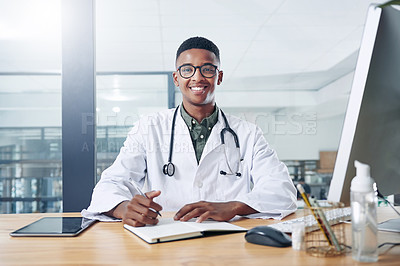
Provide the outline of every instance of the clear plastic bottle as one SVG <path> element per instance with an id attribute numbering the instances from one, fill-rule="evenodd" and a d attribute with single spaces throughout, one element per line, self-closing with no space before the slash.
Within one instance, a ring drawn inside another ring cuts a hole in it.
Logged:
<path id="1" fill-rule="evenodd" d="M 377 198 L 374 186 L 374 181 L 370 176 L 370 167 L 355 160 L 356 174 L 351 183 L 351 198 L 352 220 L 352 256 L 354 260 L 362 262 L 374 262 L 378 261 L 377 234 Z"/>
<path id="2" fill-rule="evenodd" d="M 295 250 L 302 250 L 304 249 L 305 233 L 305 226 L 304 222 L 297 221 L 299 222 L 293 222 L 292 225 L 292 248 Z"/>

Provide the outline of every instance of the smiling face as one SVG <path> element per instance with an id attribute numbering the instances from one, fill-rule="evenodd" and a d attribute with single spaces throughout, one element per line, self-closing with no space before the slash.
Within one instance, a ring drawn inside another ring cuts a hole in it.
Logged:
<path id="1" fill-rule="evenodd" d="M 191 77 L 186 79 L 181 77 L 178 71 L 174 71 L 173 76 L 175 85 L 180 88 L 183 96 L 183 104 L 186 110 L 190 115 L 190 110 L 197 110 L 202 109 L 206 112 L 213 110 L 215 103 L 215 87 L 222 82 L 223 72 L 218 70 L 217 73 L 214 77 L 206 78 L 201 75 L 199 67 L 197 68 L 194 75 Z M 177 70 L 181 65 L 190 64 L 196 67 L 202 66 L 205 64 L 211 64 L 219 67 L 219 62 L 215 54 L 205 49 L 197 49 L 193 48 L 182 52 L 177 59 L 176 64 Z"/>

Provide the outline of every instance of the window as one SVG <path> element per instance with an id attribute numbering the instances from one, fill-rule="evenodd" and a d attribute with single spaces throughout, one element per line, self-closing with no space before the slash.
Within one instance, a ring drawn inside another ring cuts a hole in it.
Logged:
<path id="1" fill-rule="evenodd" d="M 45 1 L 0 1 L 1 16 L 0 21 L 0 169 L 0 213 L 47 212 L 60 212 L 62 208 L 61 129 L 61 66 L 60 1 L 49 0 Z"/>
<path id="2" fill-rule="evenodd" d="M 331 2 L 328 8 L 322 3 L 299 1 L 251 1 L 245 4 L 241 2 L 207 0 L 202 2 L 158 1 L 111 1 L 98 0 L 96 8 L 97 16 L 97 70 L 116 72 L 146 72 L 175 71 L 175 52 L 182 41 L 193 36 L 203 36 L 215 42 L 221 51 L 221 68 L 224 72 L 224 80 L 216 91 L 217 105 L 227 112 L 254 123 L 263 129 L 266 139 L 288 165 L 294 180 L 305 177 L 310 183 L 321 184 L 315 192 L 316 198 L 324 197 L 332 173 L 319 171 L 320 152 L 337 150 L 350 88 L 368 6 L 373 1 L 360 1 L 350 4 L 344 1 Z M 122 117 L 148 113 L 158 108 L 136 108 L 133 100 L 129 115 L 120 113 Z M 117 76 L 114 83 L 109 82 L 107 88 L 98 88 L 98 92 L 121 93 Z M 144 86 L 150 86 L 154 81 L 149 78 L 141 83 L 131 81 L 128 86 L 133 91 Z M 177 105 L 182 101 L 179 89 L 175 88 L 174 100 Z M 108 158 L 110 164 L 117 152 Z M 160 108 L 168 107 L 161 102 Z"/>
<path id="3" fill-rule="evenodd" d="M 99 180 L 101 172 L 110 165 L 115 159 L 129 131 L 141 115 L 165 109 L 168 105 L 167 99 L 168 89 L 168 76 L 171 73 L 149 73 L 145 75 L 138 72 L 117 72 L 110 75 L 106 75 L 100 71 L 97 77 L 97 102 L 96 106 L 97 116 L 96 144 L 97 148 L 97 180 Z"/>

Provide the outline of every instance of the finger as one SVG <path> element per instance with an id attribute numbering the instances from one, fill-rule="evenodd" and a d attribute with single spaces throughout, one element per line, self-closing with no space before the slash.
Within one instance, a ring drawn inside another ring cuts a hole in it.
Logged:
<path id="1" fill-rule="evenodd" d="M 138 213 L 137 212 L 134 216 L 134 220 L 135 220 L 139 222 L 148 225 L 146 224 L 153 225 L 154 225 L 158 223 L 159 221 L 158 219 L 149 217 L 144 215 L 142 215 Z"/>
<path id="2" fill-rule="evenodd" d="M 154 199 L 154 198 L 159 196 L 161 193 L 162 192 L 158 190 L 154 191 L 155 190 L 148 192 L 145 193 L 146 197 L 150 199 Z"/>
<path id="3" fill-rule="evenodd" d="M 174 220 L 179 220 L 188 213 L 195 209 L 196 208 L 202 207 L 204 203 L 202 202 L 197 202 L 195 203 L 188 204 L 184 205 L 176 214 L 175 213 Z"/>
<path id="4" fill-rule="evenodd" d="M 132 226 L 137 227 L 145 226 L 145 224 L 140 222 L 140 221 L 135 220 L 133 217 L 132 213 L 126 212 L 128 213 L 125 213 L 122 219 L 123 224 L 127 224 Z"/>
<path id="5" fill-rule="evenodd" d="M 158 197 L 161 193 L 162 192 L 158 190 L 156 191 L 152 191 L 145 193 L 147 198 L 150 199 L 150 205 L 147 205 L 151 208 L 159 212 L 160 211 L 162 210 L 162 206 L 153 201 L 154 198 Z"/>
<path id="6" fill-rule="evenodd" d="M 151 208 L 155 210 L 156 211 L 160 211 L 162 210 L 162 206 L 156 203 L 151 199 L 137 194 L 132 198 L 131 203 L 133 203 L 135 206 L 136 204 L 137 203 L 148 208 Z"/>
<path id="7" fill-rule="evenodd" d="M 159 212 L 160 211 L 163 209 L 162 206 L 157 203 L 156 203 L 152 201 L 150 204 L 149 208 L 153 209 L 154 210 Z"/>
<path id="8" fill-rule="evenodd" d="M 154 225 L 158 223 L 158 219 L 149 217 L 139 213 L 135 212 L 131 213 L 130 214 L 129 219 L 130 219 L 137 222 L 137 223 L 145 225 L 148 224 Z"/>
<path id="9" fill-rule="evenodd" d="M 206 211 L 197 218 L 196 222 L 200 223 L 206 220 L 211 217 L 211 213 L 210 211 Z"/>
<path id="10" fill-rule="evenodd" d="M 135 219 L 125 219 L 124 218 L 123 223 L 126 224 L 136 227 L 142 227 L 146 225 L 147 224 L 154 225 L 158 223 L 158 220 L 156 219 L 149 219 L 151 220 L 144 219 L 143 221 L 139 221 Z"/>
<path id="11" fill-rule="evenodd" d="M 135 200 L 137 199 L 133 200 L 126 206 L 127 210 L 127 213 L 130 214 L 138 213 L 138 214 L 146 216 L 150 218 L 155 219 L 158 215 L 156 212 L 149 207 L 141 204 L 141 199 Z"/>
<path id="12" fill-rule="evenodd" d="M 179 210 L 178 211 L 175 215 L 174 218 L 174 220 L 180 220 L 180 219 L 194 208 L 192 205 L 193 204 L 188 204 L 186 205 Z"/>
<path id="13" fill-rule="evenodd" d="M 157 218 L 157 213 L 151 210 L 147 207 L 142 205 L 136 200 L 133 200 L 127 204 L 125 213 L 122 218 L 128 219 L 132 219 L 145 224 L 155 224 L 156 222 L 152 221 Z M 150 220 L 147 220 L 152 218 L 151 222 Z M 148 219 L 145 219 L 147 217 Z"/>
<path id="14" fill-rule="evenodd" d="M 150 217 L 148 218 L 155 219 L 158 215 L 155 211 L 150 208 L 146 206 L 141 205 L 137 205 L 131 210 L 143 216 Z"/>
<path id="15" fill-rule="evenodd" d="M 131 225 L 132 226 L 137 227 L 141 227 L 145 226 L 145 224 L 135 220 L 131 219 L 123 219 L 123 224 Z"/>
<path id="16" fill-rule="evenodd" d="M 207 211 L 206 209 L 202 208 L 196 208 L 194 209 L 188 213 L 183 216 L 180 220 L 181 221 L 187 221 L 193 218 L 198 217 L 203 214 L 203 213 Z"/>

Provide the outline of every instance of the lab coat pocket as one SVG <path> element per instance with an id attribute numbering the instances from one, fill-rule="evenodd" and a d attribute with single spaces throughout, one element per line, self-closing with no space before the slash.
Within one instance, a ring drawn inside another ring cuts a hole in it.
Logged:
<path id="1" fill-rule="evenodd" d="M 248 168 L 245 161 L 241 159 L 237 172 L 231 168 L 225 160 L 221 160 L 219 163 L 219 167 L 218 169 L 219 173 L 218 180 L 218 187 L 219 193 L 218 193 L 223 201 L 236 199 L 235 198 L 239 195 L 243 193 L 248 193 L 250 190 L 250 184 Z"/>

